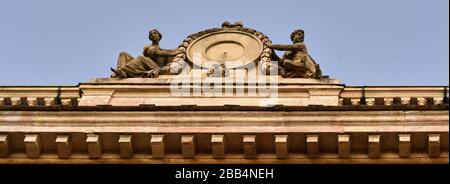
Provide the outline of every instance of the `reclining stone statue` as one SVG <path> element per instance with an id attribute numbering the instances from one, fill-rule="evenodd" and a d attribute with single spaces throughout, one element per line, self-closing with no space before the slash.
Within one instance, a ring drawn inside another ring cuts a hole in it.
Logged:
<path id="1" fill-rule="evenodd" d="M 315 63 L 315 62 L 308 53 L 306 46 L 303 42 L 304 40 L 304 31 L 300 29 L 294 31 L 291 35 L 291 39 L 293 43 L 292 45 L 285 45 L 277 44 L 265 43 L 267 47 L 277 50 L 286 51 L 283 56 L 279 61 L 280 69 L 280 73 L 283 77 L 288 78 L 320 78 L 322 74 L 319 65 Z"/>
<path id="2" fill-rule="evenodd" d="M 153 42 L 149 45 L 144 45 L 143 55 L 139 56 L 135 58 L 129 54 L 125 52 L 120 52 L 117 64 L 117 69 L 111 68 L 114 73 L 110 76 L 113 78 L 156 78 L 160 74 L 175 74 L 179 73 L 182 68 L 180 63 L 176 62 L 171 62 L 173 57 L 183 52 L 175 49 L 160 49 L 159 43 L 162 38 L 162 34 L 158 30 L 154 29 L 149 31 L 149 39 Z"/>

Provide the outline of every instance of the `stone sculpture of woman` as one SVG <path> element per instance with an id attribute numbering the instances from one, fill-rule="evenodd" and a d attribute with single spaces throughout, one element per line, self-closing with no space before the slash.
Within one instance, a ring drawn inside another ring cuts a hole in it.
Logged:
<path id="1" fill-rule="evenodd" d="M 149 31 L 149 39 L 153 42 L 149 45 L 144 45 L 143 55 L 139 56 L 135 58 L 129 54 L 125 52 L 120 52 L 117 64 L 117 69 L 110 68 L 114 73 L 110 76 L 113 78 L 156 78 L 160 74 L 165 74 L 176 73 L 180 71 L 172 71 L 175 69 L 180 69 L 180 67 L 171 63 L 173 57 L 177 55 L 182 53 L 182 51 L 174 49 L 160 49 L 159 43 L 162 38 L 162 34 L 158 30 L 154 29 Z"/>
<path id="2" fill-rule="evenodd" d="M 321 78 L 321 72 L 319 66 L 315 62 L 309 55 L 305 44 L 303 43 L 304 39 L 304 30 L 295 30 L 291 35 L 291 39 L 293 43 L 292 45 L 286 45 L 266 43 L 267 46 L 272 49 L 286 51 L 283 56 L 280 60 L 280 64 L 282 69 L 281 75 L 286 78 Z"/>

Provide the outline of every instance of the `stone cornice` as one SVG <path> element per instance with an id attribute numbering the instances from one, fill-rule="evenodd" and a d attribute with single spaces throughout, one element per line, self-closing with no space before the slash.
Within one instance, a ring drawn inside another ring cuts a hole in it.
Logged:
<path id="1" fill-rule="evenodd" d="M 448 163 L 448 145 L 449 115 L 448 88 L 440 86 L 374 86 L 364 87 L 346 86 L 332 80 L 328 81 L 287 79 L 278 84 L 278 102 L 272 106 L 259 104 L 265 98 L 241 96 L 221 97 L 201 97 L 190 95 L 180 97 L 172 96 L 169 87 L 168 79 L 101 80 L 93 81 L 70 87 L 22 87 L 18 86 L 0 87 L 0 163 L 216 163 Z M 197 87 L 195 83 L 187 86 L 191 90 Z"/>
<path id="2" fill-rule="evenodd" d="M 247 106 L 228 105 L 222 106 L 200 106 L 192 105 L 170 106 L 141 105 L 139 106 L 115 106 L 109 105 L 87 106 L 69 106 L 59 105 L 47 106 L 43 105 L 35 106 L 29 106 L 25 105 L 17 106 L 8 105 L 0 106 L 0 112 L 3 111 L 132 111 L 149 111 L 147 112 L 156 111 L 251 111 L 300 111 L 442 111 L 449 110 L 449 104 L 433 105 L 405 105 L 399 104 L 397 105 L 388 106 L 380 105 L 375 105 L 371 106 L 363 105 L 322 106 L 288 106 L 278 105 L 271 107 Z"/>
<path id="3" fill-rule="evenodd" d="M 398 111 L 358 112 L 338 111 L 316 112 L 235 112 L 224 111 L 182 112 L 177 111 L 159 112 L 132 112 L 128 111 L 118 112 L 83 111 L 79 112 L 74 111 L 64 112 L 32 112 L 2 111 L 0 115 L 0 130 L 4 132 L 85 132 L 89 131 L 100 132 L 145 133 L 222 133 L 230 132 L 241 133 L 256 133 L 321 132 L 335 133 L 352 132 L 448 132 L 448 111 Z"/>
<path id="4" fill-rule="evenodd" d="M 0 159 L 0 163 L 41 163 L 45 162 L 60 163 L 291 163 L 448 163 L 448 109 L 438 111 L 281 111 L 277 112 L 257 111 L 138 111 L 0 111 Z M 211 151 L 213 143 L 216 151 Z"/>

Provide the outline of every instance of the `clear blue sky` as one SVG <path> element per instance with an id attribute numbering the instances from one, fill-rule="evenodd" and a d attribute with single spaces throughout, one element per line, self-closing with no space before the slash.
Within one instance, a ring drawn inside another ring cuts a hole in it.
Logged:
<path id="1" fill-rule="evenodd" d="M 158 28 L 164 35 L 161 45 L 164 48 L 175 48 L 188 34 L 219 26 L 224 21 L 228 20 L 232 22 L 242 20 L 246 27 L 254 28 L 268 35 L 274 43 L 290 43 L 289 36 L 294 29 L 301 28 L 307 32 L 305 41 L 312 56 L 321 66 L 325 75 L 340 79 L 347 85 L 449 85 L 449 0 L 285 0 L 268 1 L 238 0 L 216 1 L 209 0 L 174 1 L 166 0 L 150 1 L 74 0 L 70 1 L 56 0 L 1 0 L 0 8 L 0 85 L 75 85 L 93 78 L 106 77 L 110 75 L 110 67 L 115 66 L 118 52 L 126 51 L 136 56 L 141 53 L 144 44 L 149 42 L 147 36 L 149 28 Z"/>

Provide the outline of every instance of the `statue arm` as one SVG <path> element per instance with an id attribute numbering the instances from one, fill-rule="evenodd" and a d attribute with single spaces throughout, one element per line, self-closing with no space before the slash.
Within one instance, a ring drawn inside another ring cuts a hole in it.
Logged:
<path id="1" fill-rule="evenodd" d="M 163 49 L 170 52 L 178 52 L 178 49 Z"/>
<path id="2" fill-rule="evenodd" d="M 175 56 L 183 52 L 180 51 L 178 50 L 171 50 L 161 49 L 157 49 L 154 53 L 159 56 Z"/>
<path id="3" fill-rule="evenodd" d="M 268 47 L 276 50 L 287 51 L 299 51 L 304 49 L 307 47 L 302 43 L 300 44 L 287 45 L 277 44 L 273 44 L 273 45 L 271 44 L 267 45 Z"/>

